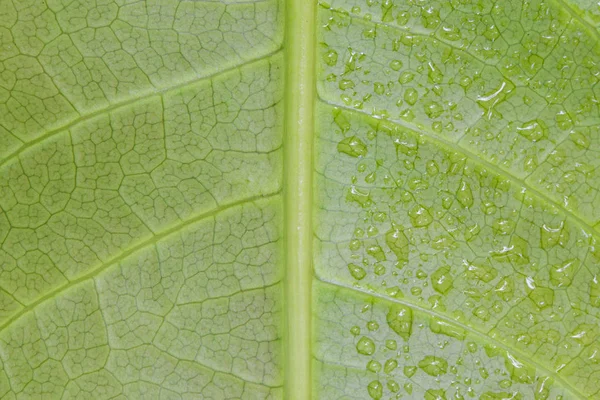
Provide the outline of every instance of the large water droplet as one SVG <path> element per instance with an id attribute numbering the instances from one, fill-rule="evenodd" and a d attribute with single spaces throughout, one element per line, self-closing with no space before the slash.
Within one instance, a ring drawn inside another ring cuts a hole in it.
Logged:
<path id="1" fill-rule="evenodd" d="M 558 287 L 563 287 L 571 285 L 573 279 L 578 270 L 579 270 L 580 262 L 578 259 L 571 259 L 566 261 L 561 264 L 552 266 L 550 270 L 550 280 L 552 284 Z"/>
<path id="2" fill-rule="evenodd" d="M 384 252 L 382 248 L 378 245 L 371 245 L 366 247 L 366 250 L 367 254 L 374 258 L 379 262 L 387 260 Z"/>
<path id="3" fill-rule="evenodd" d="M 386 243 L 389 248 L 396 256 L 398 261 L 403 262 L 407 262 L 409 258 L 409 242 L 401 226 L 394 226 L 387 232 L 385 237 Z"/>
<path id="4" fill-rule="evenodd" d="M 376 373 L 380 371 L 382 366 L 380 365 L 382 364 L 377 361 L 373 360 L 370 360 L 367 364 L 367 370 Z"/>
<path id="5" fill-rule="evenodd" d="M 456 197 L 459 202 L 463 207 L 468 208 L 472 206 L 474 200 L 472 191 L 470 185 L 466 181 L 462 180 L 456 193 Z"/>
<path id="6" fill-rule="evenodd" d="M 386 317 L 386 321 L 391 329 L 406 341 L 408 340 L 412 332 L 412 323 L 413 319 L 412 310 L 404 305 L 397 304 L 390 307 Z"/>
<path id="7" fill-rule="evenodd" d="M 359 339 L 359 340 L 356 346 L 357 351 L 359 354 L 366 355 L 372 355 L 375 351 L 376 348 L 374 343 L 373 340 L 365 336 L 364 336 Z"/>
<path id="8" fill-rule="evenodd" d="M 431 276 L 432 287 L 436 291 L 441 294 L 445 294 L 452 288 L 453 284 L 453 279 L 450 273 L 450 266 L 444 266 L 437 269 Z"/>
<path id="9" fill-rule="evenodd" d="M 398 362 L 394 359 L 389 359 L 385 362 L 384 367 L 384 372 L 388 374 L 392 372 L 394 369 L 398 367 Z"/>
<path id="10" fill-rule="evenodd" d="M 419 96 L 418 97 L 418 92 L 413 88 L 408 88 L 405 92 L 403 97 L 406 102 L 410 105 L 414 105 L 417 101 Z"/>
<path id="11" fill-rule="evenodd" d="M 434 356 L 425 356 L 420 362 L 419 360 L 418 366 L 426 373 L 431 376 L 439 376 L 444 374 L 447 372 L 448 364 L 446 360 L 442 358 Z"/>
<path id="12" fill-rule="evenodd" d="M 535 369 L 531 367 L 527 366 L 519 361 L 513 356 L 509 353 L 506 353 L 505 361 L 505 365 L 513 380 L 519 383 L 532 384 L 535 378 Z"/>
<path id="13" fill-rule="evenodd" d="M 542 309 L 553 306 L 554 295 L 554 291 L 549 288 L 540 287 L 536 287 L 529 292 L 528 297 L 535 303 L 538 308 Z"/>
<path id="14" fill-rule="evenodd" d="M 366 156 L 368 152 L 366 144 L 359 138 L 355 136 L 345 138 L 338 143 L 337 148 L 338 152 L 346 154 L 353 157 L 362 157 Z"/>
<path id="15" fill-rule="evenodd" d="M 431 331 L 437 334 L 442 334 L 447 336 L 456 338 L 463 341 L 466 336 L 466 331 L 462 328 L 456 325 L 447 322 L 436 317 L 430 319 L 430 327 Z"/>
<path id="16" fill-rule="evenodd" d="M 421 205 L 416 205 L 409 211 L 409 215 L 411 222 L 414 227 L 424 227 L 429 225 L 434 220 L 429 210 L 425 207 Z"/>
<path id="17" fill-rule="evenodd" d="M 348 189 L 346 200 L 350 201 L 358 203 L 362 208 L 369 206 L 372 202 L 370 192 L 365 190 L 359 189 L 354 186 Z"/>
<path id="18" fill-rule="evenodd" d="M 366 271 L 361 267 L 356 264 L 352 263 L 350 263 L 349 265 L 348 263 L 348 268 L 352 277 L 358 280 L 362 280 L 366 275 Z"/>
<path id="19" fill-rule="evenodd" d="M 369 383 L 367 388 L 369 394 L 372 399 L 377 400 L 381 399 L 383 395 L 383 386 L 380 381 L 376 380 Z"/>
<path id="20" fill-rule="evenodd" d="M 498 88 L 496 88 L 491 91 L 477 97 L 477 102 L 484 111 L 484 116 L 488 119 L 492 119 L 493 117 L 497 117 L 502 118 L 502 114 L 497 111 L 497 106 L 504 102 L 513 91 L 515 87 L 511 82 L 507 81 L 503 81 Z"/>
<path id="21" fill-rule="evenodd" d="M 538 119 L 526 122 L 520 127 L 517 128 L 517 133 L 528 140 L 532 142 L 536 142 L 541 140 L 547 137 L 547 128 L 544 123 L 540 120 L 536 120 Z"/>
<path id="22" fill-rule="evenodd" d="M 446 394 L 444 390 L 442 389 L 429 389 L 425 392 L 424 399 L 425 400 L 447 400 Z"/>
<path id="23" fill-rule="evenodd" d="M 555 228 L 544 223 L 541 229 L 540 227 L 541 241 L 540 245 L 544 249 L 549 249 L 557 245 L 565 247 L 568 242 L 569 238 L 569 232 L 564 228 L 564 224 L 562 221 L 559 226 Z"/>
<path id="24" fill-rule="evenodd" d="M 497 276 L 498 272 L 488 261 L 483 262 L 475 264 L 465 264 L 467 268 L 466 274 L 469 279 L 473 279 L 481 281 L 487 283 L 493 280 Z"/>

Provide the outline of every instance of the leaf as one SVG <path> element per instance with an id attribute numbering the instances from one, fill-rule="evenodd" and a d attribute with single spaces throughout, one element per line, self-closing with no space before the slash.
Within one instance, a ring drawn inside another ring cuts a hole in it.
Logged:
<path id="1" fill-rule="evenodd" d="M 600 330 L 599 326 L 600 138 L 597 87 L 600 59 L 597 6 L 579 0 L 485 1 L 334 0 L 319 3 L 305 0 L 178 0 L 71 2 L 57 0 L 16 2 L 0 0 L 0 398 L 321 399 L 600 399 Z"/>

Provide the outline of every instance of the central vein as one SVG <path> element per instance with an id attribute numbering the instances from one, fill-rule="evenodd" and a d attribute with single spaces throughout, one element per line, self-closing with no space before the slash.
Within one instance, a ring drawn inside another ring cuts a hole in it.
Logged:
<path id="1" fill-rule="evenodd" d="M 288 0 L 286 6 L 286 34 L 285 43 L 286 65 L 285 130 L 285 180 L 286 260 L 286 307 L 287 323 L 285 373 L 285 398 L 292 400 L 308 400 L 311 396 L 311 291 L 312 269 L 312 155 L 314 120 L 315 82 L 314 61 L 314 43 L 316 0 Z"/>

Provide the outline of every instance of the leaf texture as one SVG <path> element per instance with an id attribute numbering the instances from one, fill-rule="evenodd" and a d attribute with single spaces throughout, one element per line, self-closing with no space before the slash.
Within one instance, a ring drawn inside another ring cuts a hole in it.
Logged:
<path id="1" fill-rule="evenodd" d="M 5 399 L 532 399 L 539 400 L 600 399 L 600 115 L 597 84 L 600 72 L 600 9 L 594 2 L 579 0 L 329 0 L 168 0 L 26 1 L 0 0 L 0 398 Z"/>

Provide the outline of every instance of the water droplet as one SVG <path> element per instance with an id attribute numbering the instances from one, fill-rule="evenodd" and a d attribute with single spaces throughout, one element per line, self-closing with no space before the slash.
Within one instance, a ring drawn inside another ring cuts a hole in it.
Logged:
<path id="1" fill-rule="evenodd" d="M 403 64 L 400 60 L 392 60 L 389 65 L 391 69 L 395 71 L 399 71 L 402 68 Z"/>
<path id="2" fill-rule="evenodd" d="M 340 128 L 343 133 L 348 131 L 349 130 L 351 126 L 345 115 L 341 112 L 341 110 L 337 108 L 333 110 L 334 120 L 335 124 Z"/>
<path id="3" fill-rule="evenodd" d="M 506 100 L 513 91 L 515 87 L 513 84 L 507 81 L 503 81 L 500 86 L 485 94 L 481 95 L 477 97 L 477 102 L 484 111 L 484 115 L 489 119 L 491 119 L 496 116 L 497 117 L 502 118 L 502 114 L 499 113 L 496 108 L 497 106 Z"/>
<path id="4" fill-rule="evenodd" d="M 555 120 L 556 119 L 557 126 L 562 130 L 567 130 L 571 129 L 573 125 L 573 121 L 572 120 L 568 113 L 564 111 L 561 111 L 556 114 Z"/>
<path id="5" fill-rule="evenodd" d="M 460 40 L 461 37 L 461 33 L 459 29 L 455 26 L 451 25 L 452 26 L 443 26 L 441 30 L 439 32 L 440 37 L 444 40 L 451 41 L 455 41 Z"/>
<path id="6" fill-rule="evenodd" d="M 334 49 L 330 49 L 324 54 L 323 59 L 326 64 L 330 66 L 334 66 L 337 64 L 338 58 L 338 54 Z"/>
<path id="7" fill-rule="evenodd" d="M 413 72 L 409 71 L 404 71 L 400 76 L 398 80 L 399 83 L 403 85 L 404 85 L 410 82 L 414 79 L 415 75 Z"/>
<path id="8" fill-rule="evenodd" d="M 386 340 L 386 347 L 391 350 L 396 350 L 397 348 L 397 342 L 395 340 L 389 339 L 390 340 Z"/>
<path id="9" fill-rule="evenodd" d="M 419 96 L 418 97 L 418 92 L 413 88 L 408 88 L 404 93 L 403 99 L 410 105 L 414 105 L 417 101 Z"/>
<path id="10" fill-rule="evenodd" d="M 343 79 L 339 81 L 338 86 L 340 90 L 344 90 L 351 89 L 355 87 L 354 81 L 347 79 Z"/>
<path id="11" fill-rule="evenodd" d="M 434 176 L 438 174 L 439 172 L 439 168 L 435 160 L 430 160 L 426 165 L 426 171 L 429 176 Z"/>
<path id="12" fill-rule="evenodd" d="M 406 366 L 403 368 L 403 372 L 406 377 L 410 378 L 415 375 L 416 371 L 417 371 L 417 367 L 413 366 Z"/>
<path id="13" fill-rule="evenodd" d="M 359 354 L 366 355 L 372 355 L 375 351 L 376 348 L 374 343 L 373 340 L 365 336 L 364 336 L 359 339 L 359 340 L 356 346 L 356 348 Z"/>
<path id="14" fill-rule="evenodd" d="M 475 264 L 466 264 L 467 268 L 466 273 L 467 278 L 482 281 L 488 283 L 493 280 L 497 276 L 498 272 L 488 261 L 484 261 L 486 262 Z"/>
<path id="15" fill-rule="evenodd" d="M 562 221 L 559 226 L 555 228 L 545 224 L 540 228 L 541 240 L 540 246 L 544 249 L 549 249 L 557 245 L 565 247 L 569 239 L 569 235 L 568 231 L 564 229 L 564 224 Z"/>
<path id="16" fill-rule="evenodd" d="M 442 358 L 434 356 L 425 356 L 420 362 L 419 360 L 418 366 L 426 373 L 431 376 L 439 376 L 444 374 L 447 372 L 448 364 L 446 360 Z"/>
<path id="17" fill-rule="evenodd" d="M 432 389 L 428 389 L 425 393 L 424 399 L 427 400 L 447 400 L 446 394 L 444 390 L 442 389 L 438 389 L 436 390 Z"/>
<path id="18" fill-rule="evenodd" d="M 366 275 L 366 271 L 361 267 L 353 263 L 349 263 L 351 264 L 348 264 L 348 268 L 352 277 L 358 280 L 362 280 Z"/>
<path id="19" fill-rule="evenodd" d="M 399 385 L 396 381 L 392 380 L 388 380 L 387 385 L 388 389 L 393 393 L 395 393 L 399 391 L 400 390 L 400 386 Z"/>
<path id="20" fill-rule="evenodd" d="M 543 58 L 536 54 L 530 54 L 525 61 L 522 62 L 522 66 L 524 71 L 531 76 L 535 75 L 542 67 L 544 62 Z"/>
<path id="21" fill-rule="evenodd" d="M 370 192 L 365 190 L 359 189 L 352 185 L 348 190 L 346 198 L 349 201 L 355 202 L 359 204 L 362 208 L 369 206 L 372 202 Z"/>
<path id="22" fill-rule="evenodd" d="M 367 364 L 367 370 L 371 371 L 376 373 L 380 371 L 382 366 L 380 365 L 382 364 L 377 361 L 373 360 L 370 360 Z"/>
<path id="23" fill-rule="evenodd" d="M 544 378 L 538 380 L 534 394 L 534 400 L 547 400 L 550 396 L 550 382 L 548 377 L 544 377 Z M 556 399 L 558 400 L 558 396 Z"/>
<path id="24" fill-rule="evenodd" d="M 550 274 L 550 282 L 554 285 L 558 287 L 562 287 L 571 285 L 573 279 L 578 270 L 579 270 L 580 262 L 578 259 L 571 259 L 566 261 L 559 265 L 555 265 L 551 267 Z"/>
<path id="25" fill-rule="evenodd" d="M 441 294 L 445 294 L 452 288 L 453 284 L 453 279 L 450 273 L 450 266 L 444 266 L 437 269 L 431 276 L 432 287 L 436 291 Z"/>
<path id="26" fill-rule="evenodd" d="M 372 331 L 376 331 L 379 327 L 379 324 L 375 321 L 369 321 L 367 324 L 367 326 L 368 330 Z"/>
<path id="27" fill-rule="evenodd" d="M 471 353 L 475 353 L 478 349 L 478 347 L 477 343 L 473 342 L 468 342 L 467 345 L 467 350 Z"/>
<path id="28" fill-rule="evenodd" d="M 500 235 L 508 235 L 512 234 L 516 226 L 515 222 L 513 220 L 505 219 L 495 219 L 492 225 L 492 228 L 495 234 Z"/>
<path id="29" fill-rule="evenodd" d="M 536 142 L 546 138 L 547 136 L 547 128 L 545 124 L 540 120 L 536 120 L 538 119 L 526 122 L 520 127 L 517 128 L 517 133 L 528 140 L 532 142 Z"/>
<path id="30" fill-rule="evenodd" d="M 456 338 L 460 340 L 464 340 L 466 336 L 466 331 L 462 328 L 453 324 L 449 323 L 438 318 L 435 317 L 430 319 L 430 327 L 431 331 L 437 334 L 442 334 L 447 336 Z"/>
<path id="31" fill-rule="evenodd" d="M 369 394 L 372 399 L 377 400 L 381 399 L 383 395 L 383 386 L 380 381 L 375 380 L 369 383 L 367 388 Z"/>
<path id="32" fill-rule="evenodd" d="M 574 339 L 579 343 L 585 346 L 588 346 L 596 341 L 599 333 L 599 329 L 596 325 L 588 324 L 583 323 L 578 325 L 570 334 L 570 337 Z"/>
<path id="33" fill-rule="evenodd" d="M 489 320 L 491 316 L 490 311 L 487 307 L 479 306 L 474 309 L 472 313 L 474 316 L 485 322 L 489 321 Z"/>
<path id="34" fill-rule="evenodd" d="M 368 28 L 363 30 L 363 37 L 366 39 L 372 39 L 376 37 L 377 36 L 377 32 L 375 28 Z"/>
<path id="35" fill-rule="evenodd" d="M 463 180 L 461 180 L 459 187 L 456 193 L 456 197 L 459 202 L 463 207 L 468 208 L 473 205 L 473 194 L 471 188 L 469 184 Z"/>
<path id="36" fill-rule="evenodd" d="M 521 265 L 525 265 L 529 263 L 529 246 L 527 241 L 521 237 L 517 235 L 513 235 L 510 242 L 509 246 L 505 246 L 501 249 L 494 251 L 490 252 L 490 255 L 496 260 L 502 262 L 510 262 L 514 264 Z"/>
<path id="37" fill-rule="evenodd" d="M 381 11 L 382 17 L 381 17 L 383 22 L 389 22 L 393 21 L 393 12 L 392 14 L 393 1 L 391 0 L 383 0 L 381 3 Z"/>
<path id="38" fill-rule="evenodd" d="M 506 353 L 505 362 L 506 368 L 510 374 L 511 378 L 518 383 L 531 384 L 533 383 L 535 376 L 535 369 L 531 367 L 525 365 L 514 358 L 510 353 Z"/>
<path id="39" fill-rule="evenodd" d="M 428 62 L 428 79 L 430 83 L 437 84 L 441 83 L 443 80 L 443 74 L 439 67 L 434 63 L 432 62 Z"/>
<path id="40" fill-rule="evenodd" d="M 350 330 L 351 334 L 355 336 L 358 336 L 360 333 L 361 332 L 360 327 L 356 326 L 353 326 Z"/>
<path id="41" fill-rule="evenodd" d="M 443 114 L 444 110 L 444 108 L 438 103 L 434 101 L 429 101 L 424 104 L 424 109 L 425 113 L 430 119 L 434 119 L 437 118 Z"/>
<path id="42" fill-rule="evenodd" d="M 409 215 L 411 222 L 414 227 L 423 227 L 427 226 L 432 223 L 433 219 L 431 214 L 428 209 L 421 205 L 416 205 L 409 211 Z"/>
<path id="43" fill-rule="evenodd" d="M 376 264 L 374 268 L 374 271 L 376 275 L 380 276 L 385 274 L 386 270 L 385 266 L 384 266 L 381 264 Z"/>
<path id="44" fill-rule="evenodd" d="M 390 328 L 406 341 L 408 340 L 412 332 L 412 324 L 413 318 L 411 309 L 405 306 L 398 304 L 391 306 L 386 316 L 386 320 Z"/>
<path id="45" fill-rule="evenodd" d="M 536 287 L 529 292 L 528 297 L 535 303 L 538 308 L 542 309 L 553 306 L 554 295 L 554 291 L 549 288 L 540 287 Z"/>
<path id="46" fill-rule="evenodd" d="M 597 275 L 596 276 L 595 274 L 590 282 L 590 287 L 589 291 L 590 295 L 590 304 L 594 307 L 600 307 L 600 280 Z"/>
<path id="47" fill-rule="evenodd" d="M 372 246 L 367 246 L 366 249 L 367 254 L 374 258 L 379 262 L 387 260 L 384 252 L 382 248 L 378 245 L 370 245 Z"/>
<path id="48" fill-rule="evenodd" d="M 505 301 L 509 301 L 513 298 L 514 288 L 514 284 L 512 278 L 508 277 L 503 277 L 498 283 L 495 288 L 495 292 Z"/>
<path id="49" fill-rule="evenodd" d="M 337 148 L 338 152 L 346 154 L 353 157 L 363 157 L 368 153 L 367 147 L 363 141 L 355 136 L 351 136 L 344 139 L 338 143 Z"/>
<path id="50" fill-rule="evenodd" d="M 386 234 L 385 239 L 387 245 L 390 249 L 396 256 L 398 261 L 403 262 L 407 262 L 409 258 L 409 242 L 401 226 L 395 226 L 390 229 Z"/>
<path id="51" fill-rule="evenodd" d="M 575 132 L 570 135 L 570 140 L 578 146 L 579 148 L 584 149 L 588 149 L 590 145 L 590 138 L 586 135 L 580 132 Z"/>
<path id="52" fill-rule="evenodd" d="M 384 367 L 384 372 L 388 374 L 398 367 L 398 362 L 394 359 L 389 359 L 385 362 Z"/>

